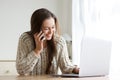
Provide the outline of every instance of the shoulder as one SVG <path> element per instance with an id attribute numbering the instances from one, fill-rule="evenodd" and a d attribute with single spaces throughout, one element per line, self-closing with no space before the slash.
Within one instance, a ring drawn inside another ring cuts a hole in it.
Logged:
<path id="1" fill-rule="evenodd" d="M 25 42 L 23 43 L 29 42 L 33 39 L 32 38 L 28 33 L 25 32 L 21 34 L 19 38 L 19 41 Z"/>
<path id="2" fill-rule="evenodd" d="M 64 38 L 64 37 L 57 35 L 55 35 L 55 39 L 54 37 L 56 45 L 60 47 L 64 47 L 65 44 L 66 46 L 66 42 Z"/>

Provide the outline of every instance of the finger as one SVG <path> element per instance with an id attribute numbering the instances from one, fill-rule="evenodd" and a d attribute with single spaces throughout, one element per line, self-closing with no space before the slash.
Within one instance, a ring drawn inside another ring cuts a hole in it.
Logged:
<path id="1" fill-rule="evenodd" d="M 45 37 L 40 41 L 44 41 L 46 38 Z"/>
<path id="2" fill-rule="evenodd" d="M 40 31 L 37 36 L 38 38 L 41 34 L 42 36 L 42 31 Z"/>
<path id="3" fill-rule="evenodd" d="M 44 37 L 44 34 L 43 32 L 39 38 L 42 39 L 40 38 Z"/>

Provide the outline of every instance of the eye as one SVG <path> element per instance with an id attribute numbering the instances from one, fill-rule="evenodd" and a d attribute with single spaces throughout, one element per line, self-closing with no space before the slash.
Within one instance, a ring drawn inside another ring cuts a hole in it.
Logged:
<path id="1" fill-rule="evenodd" d="M 54 26 L 51 28 L 54 29 L 56 27 Z"/>
<path id="2" fill-rule="evenodd" d="M 44 28 L 44 30 L 48 30 L 50 28 L 45 27 L 47 28 Z"/>

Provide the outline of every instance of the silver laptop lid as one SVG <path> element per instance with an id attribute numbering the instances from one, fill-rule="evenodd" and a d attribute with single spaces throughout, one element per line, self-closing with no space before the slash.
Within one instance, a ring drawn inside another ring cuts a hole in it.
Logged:
<path id="1" fill-rule="evenodd" d="M 80 71 L 79 76 L 97 76 L 108 75 L 109 71 L 110 56 L 111 50 L 111 42 L 109 41 L 99 39 L 88 37 L 84 37 L 83 41 L 82 42 L 80 58 Z"/>

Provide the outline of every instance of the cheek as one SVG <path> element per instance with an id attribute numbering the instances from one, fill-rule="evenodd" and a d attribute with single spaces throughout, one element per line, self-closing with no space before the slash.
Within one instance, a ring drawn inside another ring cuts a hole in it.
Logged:
<path id="1" fill-rule="evenodd" d="M 53 30 L 54 34 L 56 32 L 56 28 L 54 28 Z"/>
<path id="2" fill-rule="evenodd" d="M 54 28 L 53 32 L 54 34 L 56 30 Z"/>
<path id="3" fill-rule="evenodd" d="M 43 30 L 43 33 L 46 34 L 49 32 L 47 30 Z"/>

